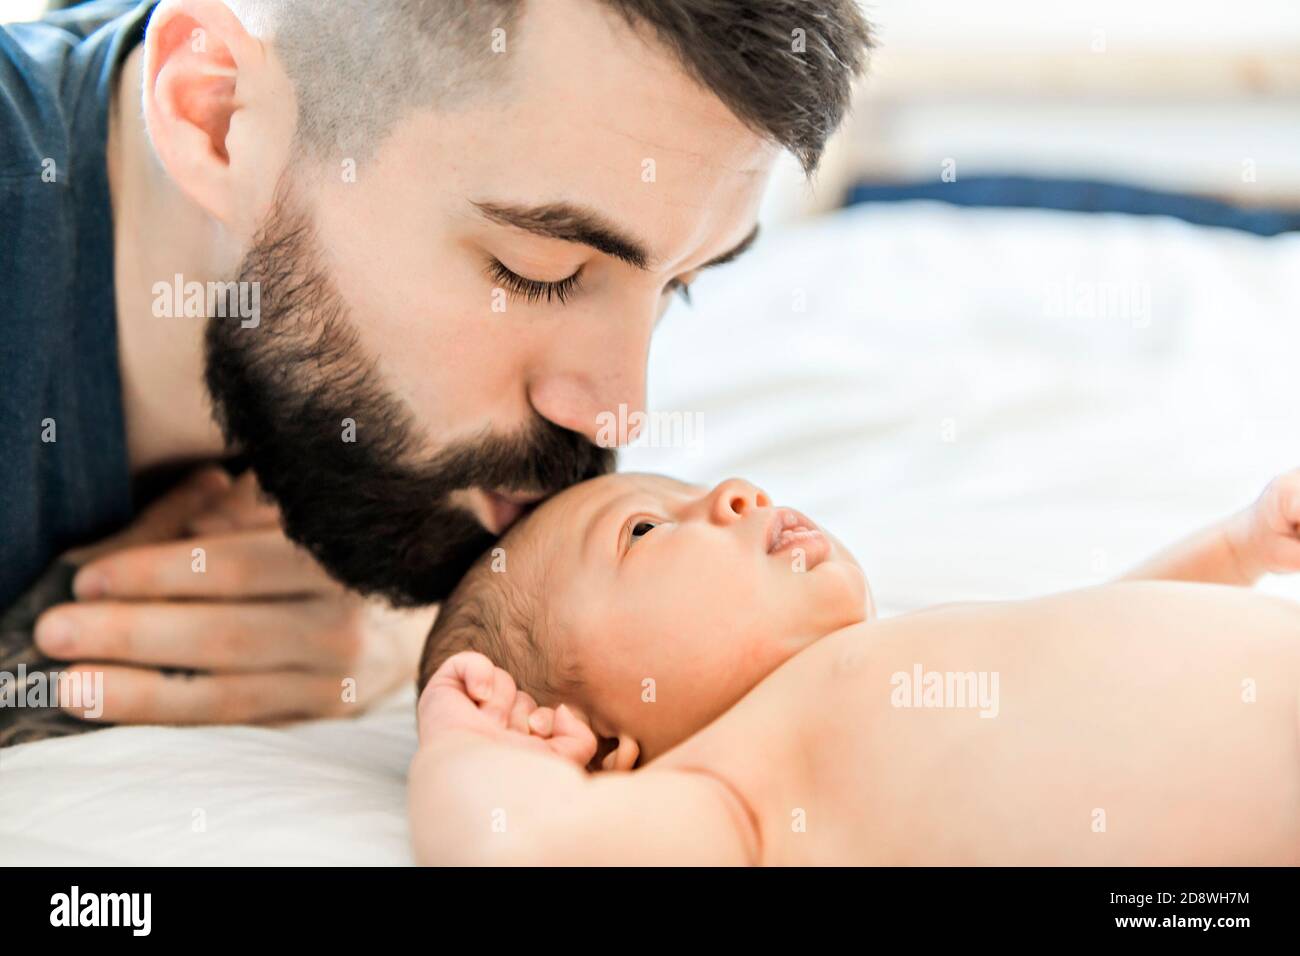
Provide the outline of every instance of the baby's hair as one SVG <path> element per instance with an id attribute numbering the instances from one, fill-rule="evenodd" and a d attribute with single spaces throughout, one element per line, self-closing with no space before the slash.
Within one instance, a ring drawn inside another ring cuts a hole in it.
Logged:
<path id="1" fill-rule="evenodd" d="M 432 676 L 448 658 L 463 651 L 479 651 L 511 675 L 517 685 L 540 703 L 555 700 L 574 687 L 574 676 L 562 677 L 549 636 L 548 618 L 544 600 L 547 561 L 537 553 L 540 544 L 522 533 L 532 521 L 527 517 L 516 524 L 495 549 L 479 557 L 441 608 L 425 644 L 419 667 L 418 690 L 422 691 Z"/>

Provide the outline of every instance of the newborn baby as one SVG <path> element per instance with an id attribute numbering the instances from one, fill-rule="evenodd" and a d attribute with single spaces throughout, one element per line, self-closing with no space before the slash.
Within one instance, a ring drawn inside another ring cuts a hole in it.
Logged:
<path id="1" fill-rule="evenodd" d="M 420 745 L 410 772 L 410 811 L 416 858 L 437 864 L 1300 864 L 1300 605 L 1245 589 L 1264 573 L 1300 569 L 1300 472 L 1275 481 L 1253 507 L 1196 536 L 1121 582 L 1027 601 L 950 605 L 885 620 L 876 619 L 864 573 L 840 543 L 797 511 L 773 506 L 761 489 L 734 479 L 708 491 L 662 477 L 618 473 L 578 485 L 540 505 L 473 568 L 440 612 L 421 665 Z"/>

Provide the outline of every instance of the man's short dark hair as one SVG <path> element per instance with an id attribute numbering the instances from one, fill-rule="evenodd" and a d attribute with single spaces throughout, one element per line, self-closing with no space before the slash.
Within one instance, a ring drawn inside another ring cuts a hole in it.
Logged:
<path id="1" fill-rule="evenodd" d="M 493 30 L 509 30 L 517 22 L 526 0 L 231 0 L 237 8 L 252 10 L 270 26 L 274 46 L 296 88 L 299 107 L 298 141 L 307 153 L 364 157 L 397 120 L 411 110 L 470 95 L 509 68 L 509 58 L 491 54 Z M 747 126 L 793 153 L 809 173 L 816 167 L 827 140 L 842 121 L 850 103 L 854 79 L 864 72 L 872 35 L 856 0 L 590 0 L 609 9 L 671 51 L 691 77 L 713 93 Z"/>

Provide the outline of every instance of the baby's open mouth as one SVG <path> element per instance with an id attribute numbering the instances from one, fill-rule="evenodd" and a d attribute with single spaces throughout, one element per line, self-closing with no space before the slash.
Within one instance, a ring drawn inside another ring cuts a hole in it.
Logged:
<path id="1" fill-rule="evenodd" d="M 829 557 L 830 546 L 828 539 L 810 519 L 794 509 L 782 507 L 775 509 L 768 528 L 768 554 L 775 554 L 793 551 L 797 548 L 803 550 L 805 570 Z"/>

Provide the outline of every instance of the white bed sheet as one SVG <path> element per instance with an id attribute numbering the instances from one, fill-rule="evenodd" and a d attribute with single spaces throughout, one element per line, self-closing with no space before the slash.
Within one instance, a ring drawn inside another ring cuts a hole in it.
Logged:
<path id="1" fill-rule="evenodd" d="M 1101 580 L 1198 524 L 1248 501 L 1271 474 L 1300 464 L 1300 405 L 1295 396 L 1300 354 L 1300 236 L 1264 239 L 1157 219 L 1003 210 L 961 210 L 924 202 L 858 209 L 768 237 L 748 259 L 698 283 L 694 309 L 675 308 L 656 339 L 650 387 L 653 408 L 701 415 L 698 447 L 630 449 L 623 466 L 707 481 L 743 474 L 832 529 L 860 556 L 885 614 L 946 600 L 1008 598 Z M 409 691 L 361 718 L 278 728 L 122 728 L 0 751 L 0 864 L 86 863 L 222 864 L 409 864 L 403 776 L 415 743 Z M 1088 291 L 1150 295 L 1150 311 L 1088 315 Z M 1291 580 L 1266 586 L 1300 596 Z"/>

